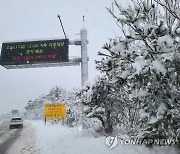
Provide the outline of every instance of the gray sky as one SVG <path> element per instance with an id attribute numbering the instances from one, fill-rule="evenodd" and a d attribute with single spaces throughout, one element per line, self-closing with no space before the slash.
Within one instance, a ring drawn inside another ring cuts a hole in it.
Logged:
<path id="1" fill-rule="evenodd" d="M 93 80 L 99 72 L 95 68 L 94 60 L 97 59 L 97 53 L 108 39 L 121 34 L 120 30 L 116 25 L 113 19 L 106 9 L 106 7 L 111 7 L 112 0 L 40 0 L 0 0 L 0 18 L 1 22 L 0 27 L 0 48 L 3 42 L 49 39 L 55 39 L 64 37 L 57 15 L 58 14 L 61 16 L 65 30 L 70 40 L 72 40 L 80 37 L 78 34 L 83 25 L 82 18 L 85 14 L 85 27 L 88 31 L 88 38 L 89 42 L 88 47 L 88 54 L 90 59 L 89 64 L 89 80 Z M 80 66 L 66 67 L 37 68 L 8 70 L 1 66 L 0 67 L 0 115 L 4 113 L 11 112 L 12 109 L 16 109 L 23 110 L 28 100 L 37 98 L 43 94 L 47 94 L 52 87 L 59 86 L 69 90 L 74 88 L 81 87 L 81 71 Z M 80 46 L 70 46 L 69 52 L 69 56 L 76 56 L 80 57 Z"/>

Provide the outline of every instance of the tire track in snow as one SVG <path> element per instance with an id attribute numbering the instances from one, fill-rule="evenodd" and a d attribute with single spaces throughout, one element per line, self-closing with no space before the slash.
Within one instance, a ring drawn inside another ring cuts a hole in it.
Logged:
<path id="1" fill-rule="evenodd" d="M 6 154 L 6 152 L 13 143 L 19 136 L 19 135 L 22 130 L 23 129 L 19 129 L 15 130 L 11 135 L 11 133 L 3 135 L 2 137 L 4 137 L 4 139 L 0 145 L 0 154 Z"/>

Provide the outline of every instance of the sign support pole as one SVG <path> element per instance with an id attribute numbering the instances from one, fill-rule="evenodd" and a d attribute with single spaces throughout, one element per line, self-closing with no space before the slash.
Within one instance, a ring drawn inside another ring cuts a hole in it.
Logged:
<path id="1" fill-rule="evenodd" d="M 82 60 L 81 65 L 81 72 L 82 82 L 82 86 L 84 86 L 84 84 L 88 79 L 88 62 L 87 47 L 87 30 L 83 28 L 83 30 L 82 28 L 80 32 L 81 38 L 81 56 Z"/>
<path id="2" fill-rule="evenodd" d="M 44 118 L 44 123 L 46 126 L 46 118 Z"/>
<path id="3" fill-rule="evenodd" d="M 88 44 L 87 37 L 87 30 L 84 28 L 82 28 L 80 32 L 81 40 L 81 59 L 82 57 L 81 66 L 81 73 L 82 85 L 83 87 L 85 83 L 88 79 L 88 61 L 87 46 L 87 42 Z M 83 103 L 82 106 L 82 129 L 85 129 L 86 128 L 84 122 L 84 116 Z"/>

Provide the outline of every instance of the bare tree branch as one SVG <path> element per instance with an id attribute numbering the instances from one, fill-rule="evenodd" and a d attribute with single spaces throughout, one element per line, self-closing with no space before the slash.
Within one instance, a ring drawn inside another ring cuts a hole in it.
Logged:
<path id="1" fill-rule="evenodd" d="M 180 20 L 180 18 L 177 14 L 177 13 L 172 10 L 171 9 L 170 5 L 169 7 L 157 0 L 154 0 L 154 1 L 163 7 L 168 11 L 170 11 L 168 12 L 172 14 L 171 15 Z M 169 3 L 168 4 L 169 6 Z"/>

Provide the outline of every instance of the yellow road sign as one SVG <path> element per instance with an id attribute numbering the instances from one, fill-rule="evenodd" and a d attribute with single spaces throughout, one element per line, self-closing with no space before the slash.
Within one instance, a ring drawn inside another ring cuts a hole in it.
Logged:
<path id="1" fill-rule="evenodd" d="M 44 118 L 64 118 L 65 108 L 65 104 L 63 103 L 45 103 L 44 108 Z"/>

